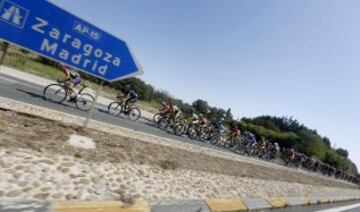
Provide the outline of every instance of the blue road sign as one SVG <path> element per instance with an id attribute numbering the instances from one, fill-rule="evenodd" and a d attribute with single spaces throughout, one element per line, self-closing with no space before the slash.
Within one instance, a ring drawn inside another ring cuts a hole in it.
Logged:
<path id="1" fill-rule="evenodd" d="M 57 61 L 61 62 L 95 76 L 108 81 L 114 81 L 123 78 L 138 75 L 142 73 L 140 66 L 132 55 L 126 43 L 110 34 L 56 6 L 44 0 L 0 0 L 0 38 L 14 44 L 35 52 L 39 54 Z"/>

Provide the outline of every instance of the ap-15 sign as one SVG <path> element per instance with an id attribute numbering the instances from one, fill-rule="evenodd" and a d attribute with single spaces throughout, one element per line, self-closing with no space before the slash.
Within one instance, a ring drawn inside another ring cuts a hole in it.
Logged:
<path id="1" fill-rule="evenodd" d="M 9 42 L 40 54 L 44 56 L 63 63 L 105 80 L 110 81 L 118 80 L 122 78 L 138 75 L 143 72 L 132 55 L 126 43 L 110 34 L 56 6 L 44 0 L 0 0 L 0 38 Z"/>

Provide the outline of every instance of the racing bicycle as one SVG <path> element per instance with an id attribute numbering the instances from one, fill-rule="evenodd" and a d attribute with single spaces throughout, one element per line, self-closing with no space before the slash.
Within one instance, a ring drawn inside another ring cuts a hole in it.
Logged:
<path id="1" fill-rule="evenodd" d="M 108 105 L 108 110 L 109 114 L 116 116 L 120 116 L 122 114 L 131 120 L 135 121 L 139 119 L 141 116 L 141 112 L 139 108 L 133 106 L 131 110 L 129 112 L 129 110 L 126 106 L 125 101 L 123 97 L 118 96 L 116 101 L 113 102 Z"/>
<path id="2" fill-rule="evenodd" d="M 86 85 L 82 85 L 81 89 L 77 92 L 76 93 L 71 89 L 70 89 L 68 84 L 68 80 L 59 80 L 58 78 L 57 83 L 51 84 L 45 87 L 43 91 L 43 98 L 50 101 L 57 103 L 61 103 L 65 101 L 70 101 L 70 97 L 73 96 L 76 98 L 73 101 L 80 110 L 82 110 L 86 111 L 90 110 L 95 101 L 93 96 L 90 94 L 84 92 L 85 88 L 87 88 L 87 86 Z"/>

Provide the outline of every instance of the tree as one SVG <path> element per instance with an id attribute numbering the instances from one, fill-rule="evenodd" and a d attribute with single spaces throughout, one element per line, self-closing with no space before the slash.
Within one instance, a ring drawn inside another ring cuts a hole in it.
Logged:
<path id="1" fill-rule="evenodd" d="M 233 120 L 233 116 L 231 112 L 231 108 L 230 108 L 226 111 L 225 116 L 226 117 L 224 117 L 226 122 L 231 122 Z"/>
<path id="2" fill-rule="evenodd" d="M 327 152 L 324 159 L 324 162 L 329 164 L 333 166 L 338 169 L 346 170 L 350 168 L 350 164 L 349 163 L 346 159 L 335 152 L 336 151 L 331 150 Z"/>
<path id="3" fill-rule="evenodd" d="M 199 100 L 194 101 L 192 104 L 192 105 L 198 112 L 203 114 L 207 114 L 209 110 L 209 106 L 207 102 L 203 100 L 197 99 Z"/>
<path id="4" fill-rule="evenodd" d="M 340 148 L 339 148 L 335 150 L 337 154 L 338 154 L 346 158 L 348 158 L 348 151 L 344 149 Z"/>
<path id="5" fill-rule="evenodd" d="M 223 118 L 225 118 L 226 111 L 224 109 L 220 108 L 213 107 L 211 108 L 210 109 L 210 113 L 208 114 L 208 118 L 212 120 L 213 121 L 219 120 Z"/>
<path id="6" fill-rule="evenodd" d="M 324 144 L 325 142 L 325 145 L 329 148 L 331 148 L 331 143 L 329 138 L 325 137 L 322 138 L 323 142 Z"/>

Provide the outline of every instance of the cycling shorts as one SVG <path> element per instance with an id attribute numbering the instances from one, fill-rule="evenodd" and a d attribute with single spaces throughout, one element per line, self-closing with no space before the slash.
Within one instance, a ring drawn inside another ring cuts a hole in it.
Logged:
<path id="1" fill-rule="evenodd" d="M 75 77 L 77 78 L 72 79 L 72 83 L 74 87 L 78 85 L 79 83 L 80 85 L 81 80 L 79 76 Z"/>
<path id="2" fill-rule="evenodd" d="M 174 111 L 175 118 L 177 118 L 181 113 L 181 111 L 179 109 L 178 111 Z"/>
<path id="3" fill-rule="evenodd" d="M 138 99 L 136 98 L 138 97 L 133 97 L 129 98 L 126 102 L 127 103 L 131 103 L 132 104 L 136 103 Z"/>

